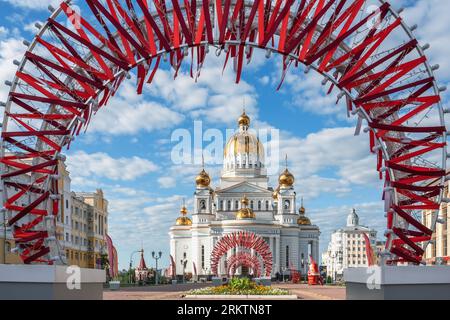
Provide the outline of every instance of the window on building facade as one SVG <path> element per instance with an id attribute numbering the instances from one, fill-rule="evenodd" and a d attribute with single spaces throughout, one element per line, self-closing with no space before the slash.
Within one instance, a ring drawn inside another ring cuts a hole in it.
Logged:
<path id="1" fill-rule="evenodd" d="M 289 210 L 290 208 L 290 201 L 289 200 L 285 200 L 284 203 L 284 208 L 285 210 Z"/>
<path id="2" fill-rule="evenodd" d="M 262 209 L 262 205 L 261 201 L 258 201 L 258 211 L 261 211 Z"/>
<path id="3" fill-rule="evenodd" d="M 229 201 L 231 200 L 227 201 L 227 210 L 230 211 L 231 211 L 231 201 Z"/>
<path id="4" fill-rule="evenodd" d="M 223 210 L 223 200 L 220 200 L 219 205 L 219 210 Z"/>
<path id="5" fill-rule="evenodd" d="M 289 268 L 289 246 L 286 246 L 286 259 L 285 263 L 286 262 L 285 264 L 286 268 Z"/>
<path id="6" fill-rule="evenodd" d="M 205 267 L 205 246 L 202 245 L 201 250 L 201 266 L 203 270 Z"/>
<path id="7" fill-rule="evenodd" d="M 237 199 L 235 202 L 235 208 L 236 210 L 239 209 L 239 202 Z"/>
<path id="8" fill-rule="evenodd" d="M 252 199 L 250 202 L 250 207 L 253 211 L 254 207 L 254 202 Z"/>
<path id="9" fill-rule="evenodd" d="M 269 201 L 266 201 L 266 206 L 265 204 L 266 208 L 266 211 L 270 210 L 269 209 Z"/>

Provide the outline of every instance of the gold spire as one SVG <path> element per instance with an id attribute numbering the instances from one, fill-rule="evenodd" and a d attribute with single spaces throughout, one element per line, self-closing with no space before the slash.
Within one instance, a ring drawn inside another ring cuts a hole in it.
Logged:
<path id="1" fill-rule="evenodd" d="M 252 209 L 248 207 L 249 201 L 245 194 L 244 196 L 241 200 L 242 207 L 236 214 L 236 219 L 240 220 L 243 219 L 254 219 L 257 217 L 256 216 Z"/>
<path id="2" fill-rule="evenodd" d="M 306 212 L 305 208 L 303 204 L 303 196 L 301 199 L 301 206 L 299 210 L 299 213 L 304 215 Z"/>

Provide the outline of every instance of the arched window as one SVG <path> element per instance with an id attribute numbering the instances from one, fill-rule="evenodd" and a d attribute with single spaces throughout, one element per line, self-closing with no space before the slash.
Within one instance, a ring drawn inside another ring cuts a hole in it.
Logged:
<path id="1" fill-rule="evenodd" d="M 223 210 L 224 209 L 223 204 L 223 200 L 220 200 L 219 205 L 219 210 Z"/>
<path id="2" fill-rule="evenodd" d="M 261 211 L 262 209 L 262 205 L 261 201 L 258 201 L 258 211 Z"/>
<path id="3" fill-rule="evenodd" d="M 269 202 L 267 199 L 266 203 L 265 208 L 266 206 L 266 211 L 270 210 L 269 209 Z"/>
<path id="4" fill-rule="evenodd" d="M 254 207 L 254 202 L 252 199 L 250 202 L 250 207 L 253 211 Z"/>
<path id="5" fill-rule="evenodd" d="M 235 202 L 235 209 L 238 209 L 239 207 L 239 202 L 237 199 Z"/>
<path id="6" fill-rule="evenodd" d="M 229 199 L 227 202 L 227 210 L 230 211 L 231 211 L 231 202 Z"/>

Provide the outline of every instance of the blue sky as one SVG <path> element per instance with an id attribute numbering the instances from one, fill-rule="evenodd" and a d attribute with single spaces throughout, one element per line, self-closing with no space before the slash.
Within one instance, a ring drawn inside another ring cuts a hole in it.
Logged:
<path id="1" fill-rule="evenodd" d="M 67 153 L 73 191 L 91 191 L 102 187 L 110 203 L 109 232 L 118 248 L 120 267 L 127 268 L 131 251 L 139 249 L 143 242 L 149 264 L 151 250 L 164 252 L 163 264 L 168 265 L 169 244 L 167 232 L 177 217 L 182 200 L 186 198 L 188 209 L 192 208 L 192 195 L 195 187 L 194 178 L 201 169 L 199 165 L 181 166 L 173 165 L 169 153 L 176 143 L 170 141 L 174 129 L 183 128 L 192 132 L 194 121 L 202 121 L 204 130 L 214 128 L 223 131 L 235 128 L 236 119 L 242 110 L 244 99 L 247 112 L 251 117 L 255 128 L 275 128 L 280 130 L 280 160 L 288 153 L 290 169 L 295 174 L 298 203 L 303 195 L 308 217 L 321 228 L 321 251 L 325 250 L 331 231 L 342 226 L 351 207 L 356 207 L 363 224 L 376 228 L 382 238 L 384 222 L 381 198 L 381 184 L 375 171 L 376 159 L 369 152 L 367 135 L 353 137 L 355 119 L 347 119 L 343 104 L 335 105 L 336 93 L 326 97 L 319 75 L 312 73 L 305 75 L 300 67 L 289 73 L 281 90 L 275 91 L 280 78 L 279 57 L 266 59 L 263 52 L 256 52 L 251 64 L 245 67 L 242 82 L 238 85 L 234 84 L 234 73 L 229 66 L 221 76 L 223 61 L 211 52 L 197 84 L 188 75 L 185 67 L 175 81 L 167 65 L 158 71 L 154 83 L 146 87 L 142 96 L 137 96 L 134 89 L 135 77 L 124 83 L 117 95 L 106 108 L 99 111 L 85 135 L 81 135 Z M 23 39 L 31 40 L 37 30 L 34 26 L 35 21 L 44 21 L 49 15 L 47 5 L 55 1 L 0 0 L 0 12 L 3 19 L 0 25 L 0 81 L 11 80 L 14 73 L 13 59 L 20 59 L 25 49 L 21 43 Z M 449 3 L 436 0 L 394 1 L 395 6 L 406 5 L 403 15 L 409 24 L 418 24 L 419 28 L 416 34 L 422 43 L 430 42 L 429 56 L 432 64 L 439 63 L 441 68 L 437 75 L 443 85 L 450 79 L 449 64 L 450 48 L 447 44 L 450 23 L 445 15 L 450 9 Z M 213 177 L 213 184 L 217 185 L 220 166 L 207 163 L 207 169 Z M 1 101 L 5 100 L 7 89 L 2 85 L 0 92 Z M 272 176 L 271 181 L 274 188 L 277 176 Z"/>

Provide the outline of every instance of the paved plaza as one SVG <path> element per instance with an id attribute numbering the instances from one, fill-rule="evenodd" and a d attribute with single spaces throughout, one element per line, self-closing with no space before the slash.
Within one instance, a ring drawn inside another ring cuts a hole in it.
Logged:
<path id="1" fill-rule="evenodd" d="M 112 291 L 106 288 L 102 297 L 106 300 L 167 300 L 180 299 L 189 290 L 209 286 L 212 284 L 190 284 L 167 285 L 161 286 L 154 286 L 134 287 L 122 288 L 117 291 Z M 309 286 L 305 284 L 273 284 L 273 287 L 288 289 L 292 295 L 298 295 L 298 299 L 305 300 L 345 300 L 345 287 L 331 286 Z"/>

